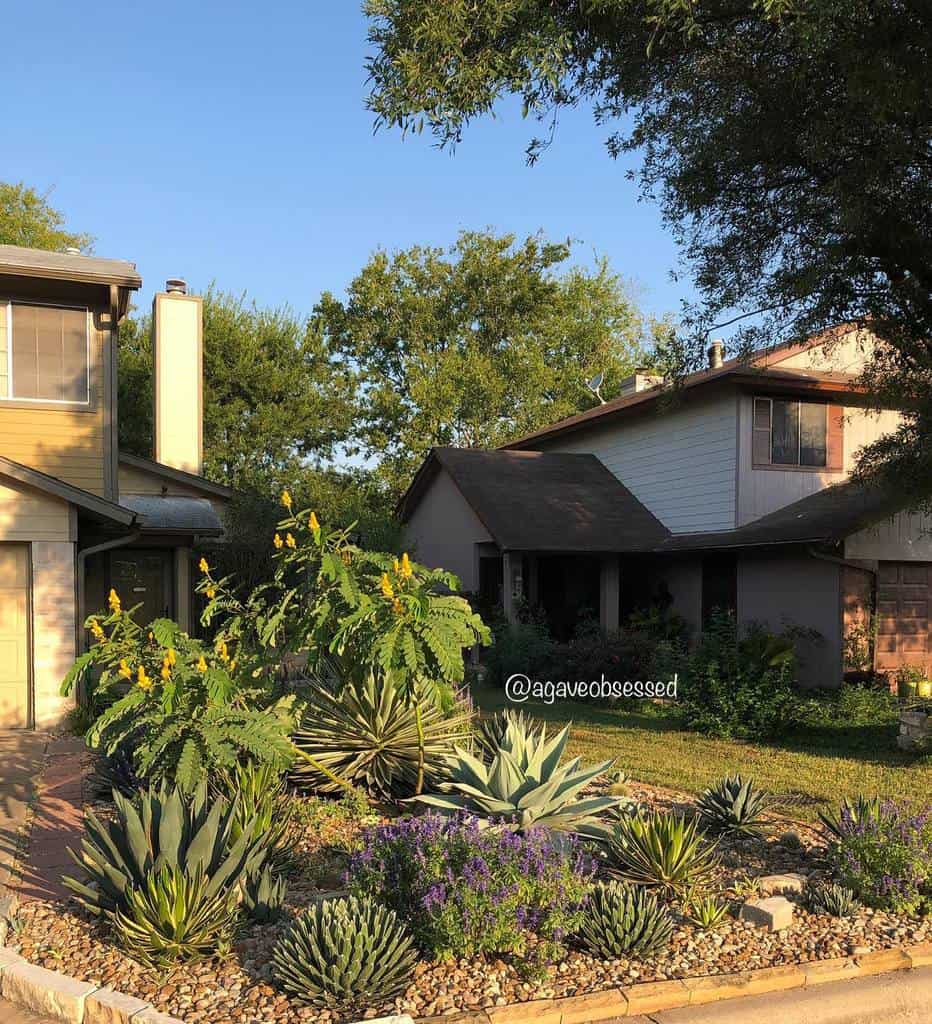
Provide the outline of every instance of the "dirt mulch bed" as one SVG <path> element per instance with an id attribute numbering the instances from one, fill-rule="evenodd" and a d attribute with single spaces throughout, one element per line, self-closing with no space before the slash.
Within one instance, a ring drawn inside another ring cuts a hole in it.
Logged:
<path id="1" fill-rule="evenodd" d="M 289 921 L 244 928 L 229 959 L 205 961 L 162 975 L 144 968 L 110 943 L 105 925 L 85 915 L 77 906 L 36 901 L 21 907 L 7 944 L 34 963 L 144 998 L 161 1010 L 191 1023 L 248 1024 L 255 1022 L 334 1022 L 401 1012 L 425 1016 L 486 1008 L 529 999 L 574 995 L 620 985 L 714 974 L 857 954 L 932 939 L 932 920 L 865 909 L 847 920 L 811 914 L 798 904 L 794 925 L 779 933 L 768 933 L 732 917 L 715 930 L 703 931 L 681 919 L 669 948 L 651 959 L 602 961 L 574 949 L 541 980 L 528 978 L 519 962 L 480 957 L 436 964 L 419 963 L 412 986 L 391 1004 L 359 1008 L 343 1016 L 296 1005 L 274 987 L 270 967 L 272 949 Z M 718 882 L 723 891 L 737 901 L 752 894 L 754 876 L 793 871 L 819 880 L 824 868 L 816 830 L 804 825 L 792 826 L 800 844 L 774 838 L 723 844 Z M 312 900 L 337 885 L 346 856 L 340 851 L 355 840 L 360 825 L 336 818 L 310 824 L 296 843 L 302 868 L 289 879 L 289 914 L 298 913 Z M 688 806 L 688 795 L 631 783 L 630 793 L 639 803 L 665 808 Z M 776 837 L 790 830 L 789 822 L 776 817 L 773 824 Z"/>

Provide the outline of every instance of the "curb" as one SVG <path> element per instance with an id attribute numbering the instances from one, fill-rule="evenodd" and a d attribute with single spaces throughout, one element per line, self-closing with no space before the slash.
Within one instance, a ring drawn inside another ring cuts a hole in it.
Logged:
<path id="1" fill-rule="evenodd" d="M 532 1000 L 493 1007 L 487 1010 L 418 1018 L 417 1024 L 580 1024 L 658 1012 L 793 989 L 812 988 L 820 984 L 932 966 L 932 941 L 855 956 L 751 970 L 737 973 L 644 983 L 561 998 Z M 0 946 L 0 994 L 6 1000 L 32 1012 L 73 1024 L 184 1024 L 183 1020 L 161 1013 L 143 1000 L 28 963 L 22 956 Z M 356 1024 L 416 1024 L 413 1018 L 403 1014 L 365 1020 Z"/>

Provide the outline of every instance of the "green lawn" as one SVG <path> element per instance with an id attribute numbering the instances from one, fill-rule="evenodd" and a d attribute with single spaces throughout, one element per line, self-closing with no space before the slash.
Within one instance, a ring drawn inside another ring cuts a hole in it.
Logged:
<path id="1" fill-rule="evenodd" d="M 753 778 L 757 784 L 779 796 L 788 816 L 814 821 L 819 811 L 835 806 L 845 797 L 861 793 L 928 803 L 932 790 L 932 758 L 917 759 L 896 750 L 894 724 L 797 728 L 782 741 L 764 744 L 737 740 L 716 739 L 683 730 L 673 714 L 655 706 L 639 712 L 575 703 L 548 705 L 529 701 L 520 706 L 536 717 L 559 726 L 572 722 L 569 750 L 589 762 L 610 758 L 634 779 L 696 793 L 724 775 L 738 771 Z M 508 705 L 502 691 L 478 687 L 473 689 L 474 698 L 482 710 L 490 711 Z"/>

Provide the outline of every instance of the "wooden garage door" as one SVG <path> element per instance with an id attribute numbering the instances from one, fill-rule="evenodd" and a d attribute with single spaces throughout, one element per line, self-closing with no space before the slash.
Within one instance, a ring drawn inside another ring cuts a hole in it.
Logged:
<path id="1" fill-rule="evenodd" d="M 26 727 L 28 723 L 28 545 L 0 544 L 0 728 Z"/>
<path id="2" fill-rule="evenodd" d="M 932 598 L 932 563 L 910 562 L 879 562 L 877 582 L 877 616 L 876 667 L 880 670 L 893 670 L 905 664 L 932 667 L 932 645 L 930 641 L 930 602 Z"/>

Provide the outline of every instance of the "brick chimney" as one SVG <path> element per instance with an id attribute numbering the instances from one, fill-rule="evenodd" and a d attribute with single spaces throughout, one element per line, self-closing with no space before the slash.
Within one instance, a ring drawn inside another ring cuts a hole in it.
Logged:
<path id="1" fill-rule="evenodd" d="M 168 279 L 165 292 L 156 294 L 153 300 L 152 335 L 155 380 L 154 393 L 154 456 L 156 461 L 180 470 L 198 475 L 202 473 L 203 457 L 202 422 L 203 418 L 202 365 L 202 301 L 200 297 L 188 295 L 186 283 L 180 279 Z"/>

